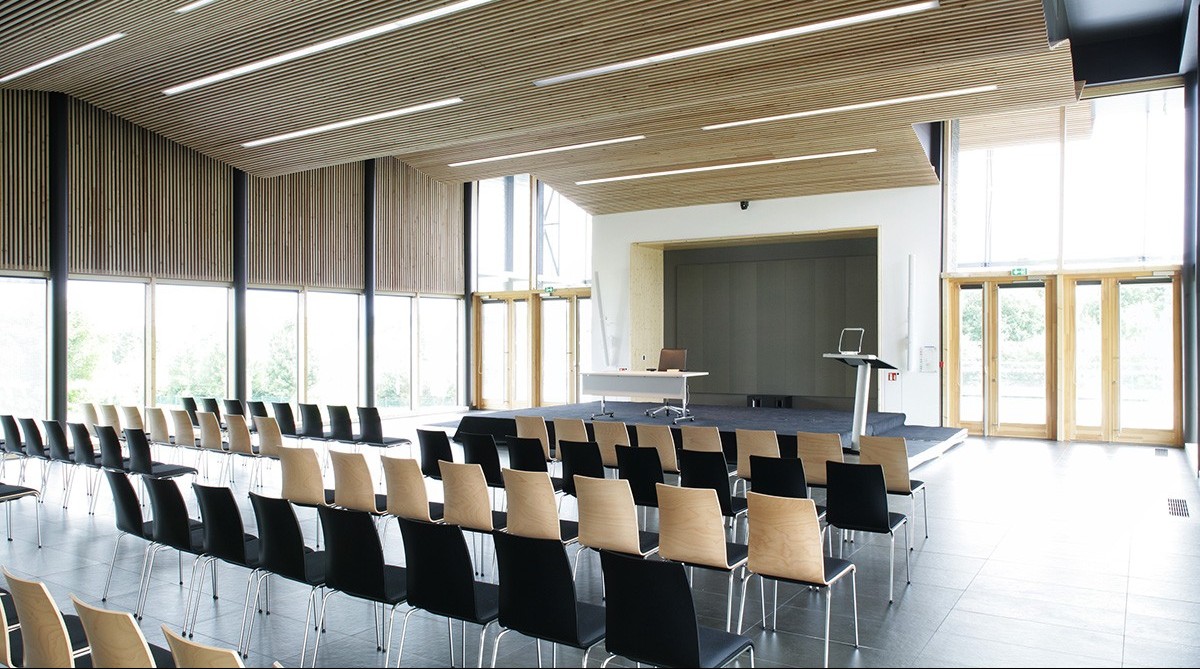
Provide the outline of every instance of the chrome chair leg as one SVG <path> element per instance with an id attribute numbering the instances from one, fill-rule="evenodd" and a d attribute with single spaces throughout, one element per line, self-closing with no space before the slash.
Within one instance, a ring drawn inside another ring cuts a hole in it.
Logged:
<path id="1" fill-rule="evenodd" d="M 491 666 L 495 669 L 497 662 L 498 649 L 500 641 L 510 630 L 504 628 L 496 637 L 493 644 L 493 648 Z"/>
<path id="2" fill-rule="evenodd" d="M 101 601 L 106 601 L 110 586 L 115 565 L 115 561 L 120 544 L 122 540 L 127 534 L 124 532 L 120 532 L 115 544 L 105 585 L 102 595 Z"/>

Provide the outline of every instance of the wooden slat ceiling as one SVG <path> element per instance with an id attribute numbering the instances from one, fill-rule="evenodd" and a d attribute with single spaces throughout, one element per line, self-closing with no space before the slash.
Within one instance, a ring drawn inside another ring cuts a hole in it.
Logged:
<path id="1" fill-rule="evenodd" d="M 1069 44 L 1048 45 L 1041 0 L 944 0 L 930 11 L 543 87 L 532 80 L 627 60 L 907 4 L 912 0 L 747 0 L 720 3 L 689 0 L 502 0 L 171 97 L 161 90 L 216 72 L 451 3 L 444 0 L 385 2 L 365 0 L 220 0 L 184 15 L 173 12 L 185 0 L 99 0 L 87 3 L 27 0 L 0 7 L 0 76 L 115 32 L 128 34 L 114 43 L 8 82 L 4 87 L 66 92 L 254 175 L 269 176 L 390 155 L 449 183 L 530 171 L 595 214 L 671 206 L 937 183 L 910 125 L 968 115 L 1049 107 L 1071 101 L 1076 95 Z M 700 131 L 702 125 L 992 84 L 997 91 L 713 131 Z M 873 147 L 876 154 L 583 186 L 574 182 L 592 178 Z M 243 142 L 454 96 L 463 104 L 253 148 L 241 147 Z M 447 163 L 639 134 L 644 141 L 453 168 Z"/>

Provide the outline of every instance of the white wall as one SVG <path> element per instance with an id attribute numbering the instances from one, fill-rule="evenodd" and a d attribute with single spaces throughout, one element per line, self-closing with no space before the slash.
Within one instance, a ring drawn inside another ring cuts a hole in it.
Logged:
<path id="1" fill-rule="evenodd" d="M 900 367 L 899 379 L 890 382 L 882 372 L 872 381 L 880 383 L 879 410 L 907 413 L 908 424 L 940 425 L 940 373 L 920 372 L 915 360 L 908 369 L 907 320 L 908 255 L 916 255 L 914 339 L 917 346 L 940 346 L 940 187 L 932 186 L 754 201 L 743 212 L 737 202 L 596 216 L 593 222 L 593 270 L 597 273 L 612 366 L 630 366 L 629 279 L 630 245 L 639 242 L 672 241 L 824 231 L 846 228 L 878 227 L 879 273 L 878 351 L 881 358 Z M 595 370 L 603 367 L 604 354 L 599 325 L 600 313 L 595 313 L 592 359 Z"/>

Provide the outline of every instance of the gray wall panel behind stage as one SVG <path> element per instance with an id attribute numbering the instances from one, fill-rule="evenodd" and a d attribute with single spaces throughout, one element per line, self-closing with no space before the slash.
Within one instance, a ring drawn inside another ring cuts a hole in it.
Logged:
<path id="1" fill-rule="evenodd" d="M 664 345 L 688 348 L 688 368 L 710 372 L 690 385 L 694 403 L 745 404 L 747 395 L 783 395 L 795 397 L 796 406 L 826 406 L 848 409 L 854 392 L 853 373 L 848 367 L 820 357 L 836 349 L 842 327 L 864 327 L 864 352 L 875 353 L 877 340 L 877 240 L 862 238 L 667 251 L 664 256 Z"/>

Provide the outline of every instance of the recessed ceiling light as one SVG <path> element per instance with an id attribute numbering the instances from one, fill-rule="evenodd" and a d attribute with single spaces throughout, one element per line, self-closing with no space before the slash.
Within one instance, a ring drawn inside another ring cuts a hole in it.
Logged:
<path id="1" fill-rule="evenodd" d="M 177 13 L 185 13 L 204 6 L 215 1 L 216 0 L 197 0 L 174 10 Z"/>
<path id="2" fill-rule="evenodd" d="M 93 49 L 97 48 L 124 37 L 125 33 L 115 33 L 72 50 L 12 73 L 0 78 L 0 83 L 4 83 L 46 67 Z"/>
<path id="3" fill-rule="evenodd" d="M 532 156 L 593 147 L 645 139 L 644 134 L 626 137 L 578 144 L 523 152 L 492 157 L 451 163 L 448 167 L 457 167 L 516 158 Z"/>
<path id="4" fill-rule="evenodd" d="M 532 83 L 537 86 L 546 86 L 645 66 L 700 55 L 777 40 L 901 16 L 937 8 L 939 4 L 938 0 L 925 1 L 851 16 L 808 24 L 786 29 L 719 42 L 626 61 L 536 80 Z"/>
<path id="5" fill-rule="evenodd" d="M 671 170 L 604 178 L 578 181 L 574 183 L 578 185 L 585 185 L 638 179 L 692 173 L 776 164 L 820 159 L 874 153 L 875 148 L 853 150 L 764 160 Z"/>
<path id="6" fill-rule="evenodd" d="M 163 94 L 171 95 L 191 90 L 301 58 L 404 28 L 489 3 L 496 0 L 462 0 L 462 1 L 410 16 L 391 22 L 345 35 L 240 66 L 179 85 L 164 89 Z"/>
<path id="7" fill-rule="evenodd" d="M 703 126 L 702 130 L 713 130 L 783 120 L 793 119 L 893 105 L 994 91 L 999 88 L 996 84 L 976 87 L 882 100 L 779 115 Z"/>
<path id="8" fill-rule="evenodd" d="M 364 124 L 372 122 L 461 103 L 463 99 L 456 97 L 437 101 L 337 122 L 307 129 L 287 133 L 275 136 L 243 143 L 243 147 L 251 148 L 296 138 Z"/>

